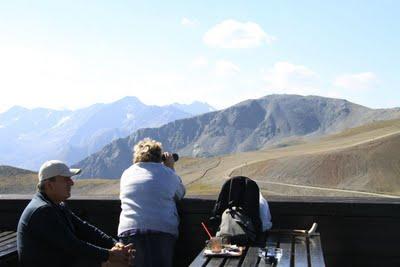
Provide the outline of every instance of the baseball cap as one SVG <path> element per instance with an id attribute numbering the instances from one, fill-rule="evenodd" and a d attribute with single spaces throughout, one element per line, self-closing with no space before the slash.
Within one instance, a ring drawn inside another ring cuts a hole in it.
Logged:
<path id="1" fill-rule="evenodd" d="M 52 177 L 59 176 L 71 177 L 80 173 L 82 169 L 77 169 L 69 168 L 66 164 L 61 161 L 57 160 L 49 160 L 51 161 L 46 161 L 41 167 L 38 174 L 39 182 L 48 179 Z"/>

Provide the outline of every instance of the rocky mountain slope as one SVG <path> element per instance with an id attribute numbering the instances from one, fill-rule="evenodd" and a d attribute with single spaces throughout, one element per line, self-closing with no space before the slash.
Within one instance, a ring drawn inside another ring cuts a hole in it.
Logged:
<path id="1" fill-rule="evenodd" d="M 89 107 L 73 111 L 67 110 L 60 111 L 41 108 L 31 110 L 16 106 L 5 112 L 0 114 L 0 164 L 6 164 L 31 169 L 38 169 L 43 161 L 56 158 L 70 163 L 74 163 L 99 150 L 105 145 L 118 138 L 127 136 L 139 128 L 150 127 L 157 127 L 174 120 L 189 117 L 201 113 L 208 112 L 211 107 L 205 103 L 195 102 L 189 105 L 176 104 L 165 106 L 151 106 L 143 104 L 135 97 L 126 97 L 115 102 L 108 104 L 96 104 Z"/>
<path id="2" fill-rule="evenodd" d="M 284 95 L 271 95 L 258 99 L 245 101 L 224 110 L 212 112 L 190 118 L 173 121 L 158 128 L 147 128 L 138 130 L 126 138 L 115 140 L 100 151 L 74 165 L 83 169 L 81 177 L 86 178 L 96 177 L 105 178 L 119 178 L 123 170 L 132 163 L 132 147 L 140 140 L 146 137 L 153 138 L 162 142 L 165 150 L 174 151 L 186 156 L 201 157 L 206 157 L 238 152 L 257 150 L 279 145 L 299 137 L 309 139 L 339 132 L 343 130 L 375 121 L 392 119 L 400 117 L 400 109 L 371 109 L 344 100 L 312 96 Z"/>
<path id="3" fill-rule="evenodd" d="M 400 147 L 400 120 L 398 119 L 373 124 L 352 129 L 343 133 L 325 138 L 318 142 L 296 146 L 287 149 L 288 153 L 282 153 L 277 156 L 262 160 L 262 156 L 256 160 L 233 168 L 229 175 L 247 175 L 265 184 L 264 188 L 272 188 L 277 184 L 296 185 L 338 189 L 343 190 L 350 190 L 400 195 L 400 158 L 398 154 Z"/>

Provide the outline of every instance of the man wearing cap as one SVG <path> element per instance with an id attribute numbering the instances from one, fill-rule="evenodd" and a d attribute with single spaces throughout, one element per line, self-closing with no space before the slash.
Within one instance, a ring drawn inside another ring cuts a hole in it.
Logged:
<path id="1" fill-rule="evenodd" d="M 95 227 L 82 220 L 66 207 L 63 201 L 69 198 L 71 194 L 71 188 L 74 184 L 71 177 L 80 173 L 80 169 L 71 169 L 61 161 L 52 160 L 44 163 L 41 167 L 38 174 L 39 180 L 37 192 L 22 214 L 18 224 L 17 237 L 17 243 L 19 260 L 22 267 L 33 266 L 41 267 L 48 266 L 72 267 L 79 266 L 99 266 L 109 264 L 127 265 L 132 259 L 132 245 L 125 246 Z"/>

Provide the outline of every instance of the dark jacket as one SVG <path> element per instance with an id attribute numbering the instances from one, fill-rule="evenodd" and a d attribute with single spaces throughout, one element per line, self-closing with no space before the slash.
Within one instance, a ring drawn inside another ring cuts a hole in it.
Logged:
<path id="1" fill-rule="evenodd" d="M 108 260 L 108 248 L 112 248 L 117 241 L 78 217 L 63 204 L 55 204 L 43 193 L 37 193 L 25 209 L 20 218 L 17 231 L 17 243 L 19 260 L 22 267 L 35 266 L 39 267 L 52 266 L 68 267 L 74 265 L 76 261 L 81 259 L 90 260 L 101 262 Z"/>

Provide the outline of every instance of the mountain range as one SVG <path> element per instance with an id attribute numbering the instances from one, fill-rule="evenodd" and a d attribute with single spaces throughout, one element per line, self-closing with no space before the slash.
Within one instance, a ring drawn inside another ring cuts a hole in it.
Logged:
<path id="1" fill-rule="evenodd" d="M 226 178 L 238 175 L 248 176 L 256 181 L 265 196 L 277 195 L 298 196 L 369 197 L 387 197 L 391 198 L 400 196 L 400 161 L 398 154 L 400 147 L 400 119 L 394 119 L 369 123 L 334 134 L 311 140 L 302 139 L 284 143 L 265 150 L 261 150 L 229 154 L 221 156 L 204 158 L 182 157 L 175 166 L 176 172 L 180 175 L 189 195 L 217 195 Z M 8 166 L 0 166 L 0 194 L 34 194 L 37 182 L 37 173 Z M 77 179 L 73 188 L 72 196 L 86 196 L 93 195 L 105 197 L 117 197 L 119 193 L 119 179 Z"/>
<path id="2" fill-rule="evenodd" d="M 16 166 L 28 169 L 37 170 L 44 161 L 50 159 L 61 159 L 71 164 L 80 160 L 99 150 L 104 146 L 116 139 L 127 136 L 139 128 L 156 127 L 175 120 L 189 117 L 214 110 L 210 105 L 200 102 L 195 102 L 187 105 L 175 103 L 167 106 L 160 106 L 146 105 L 134 97 L 126 97 L 109 104 L 95 104 L 91 106 L 73 111 L 69 110 L 55 110 L 42 108 L 30 109 L 16 106 L 0 114 L 0 164 Z"/>
<path id="3" fill-rule="evenodd" d="M 346 100 L 327 98 L 316 96 L 282 95 L 270 95 L 259 99 L 247 100 L 223 110 L 211 112 L 189 118 L 175 120 L 160 127 L 139 129 L 129 136 L 115 140 L 99 151 L 74 165 L 82 169 L 81 178 L 119 178 L 125 168 L 131 165 L 133 145 L 147 136 L 163 143 L 164 150 L 177 152 L 183 156 L 200 157 L 207 157 L 239 152 L 258 150 L 276 146 L 283 146 L 300 138 L 305 139 L 318 138 L 325 135 L 337 133 L 346 129 L 381 120 L 387 120 L 400 117 L 400 109 L 373 109 L 352 103 Z"/>

